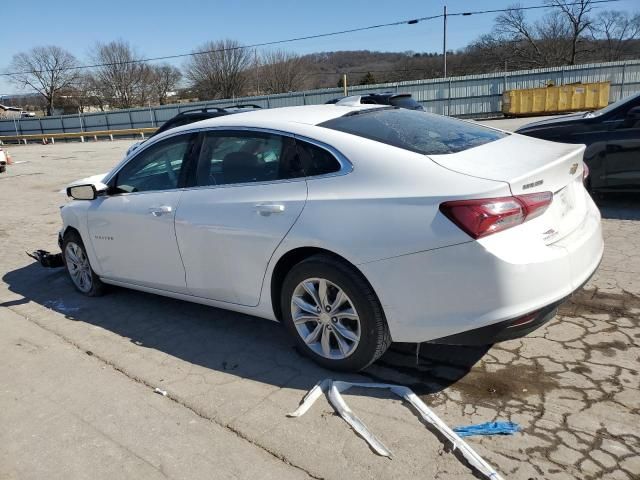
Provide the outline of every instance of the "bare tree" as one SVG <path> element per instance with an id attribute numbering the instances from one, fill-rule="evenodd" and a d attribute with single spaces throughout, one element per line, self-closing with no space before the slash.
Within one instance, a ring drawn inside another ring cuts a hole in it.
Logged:
<path id="1" fill-rule="evenodd" d="M 177 68 L 168 64 L 164 64 L 160 65 L 152 66 L 152 73 L 151 86 L 154 97 L 156 98 L 160 105 L 166 104 L 168 94 L 176 89 L 182 77 L 181 71 Z"/>
<path id="2" fill-rule="evenodd" d="M 36 47 L 29 51 L 14 55 L 10 67 L 11 71 L 16 73 L 10 76 L 13 82 L 23 88 L 30 88 L 42 96 L 46 102 L 46 112 L 48 116 L 53 115 L 54 101 L 59 92 L 71 86 L 79 74 L 78 63 L 75 57 L 70 53 L 57 46 L 46 46 L 42 47 Z"/>
<path id="3" fill-rule="evenodd" d="M 101 83 L 97 76 L 91 72 L 87 72 L 82 75 L 82 77 L 77 87 L 83 91 L 82 95 L 86 97 L 87 101 L 87 105 L 96 106 L 102 111 L 104 111 L 111 105 L 112 99 L 104 94 L 107 89 Z"/>
<path id="4" fill-rule="evenodd" d="M 524 11 L 518 9 L 519 5 L 515 5 L 513 8 L 499 15 L 495 20 L 494 35 L 498 38 L 492 39 L 485 37 L 484 41 L 487 43 L 493 43 L 512 42 L 512 54 L 527 66 L 546 66 L 547 62 L 543 51 L 540 45 L 533 25 L 530 25 L 526 20 Z"/>
<path id="5" fill-rule="evenodd" d="M 251 61 L 251 52 L 236 41 L 227 39 L 214 42 L 210 41 L 200 46 L 184 65 L 185 75 L 199 95 L 209 98 L 230 98 L 244 94 L 247 78 L 247 70 Z"/>
<path id="6" fill-rule="evenodd" d="M 561 11 L 570 28 L 570 35 L 571 49 L 568 63 L 573 66 L 576 62 L 576 57 L 578 50 L 578 44 L 584 32 L 588 29 L 592 22 L 588 14 L 592 11 L 592 0 L 548 0 L 548 4 L 557 8 Z"/>
<path id="7" fill-rule="evenodd" d="M 93 76 L 103 97 L 109 99 L 112 105 L 121 108 L 130 108 L 144 102 L 148 95 L 148 88 L 151 78 L 149 66 L 141 61 L 141 57 L 128 42 L 121 40 L 105 43 L 96 43 L 91 56 L 93 62 L 101 65 L 95 69 Z"/>
<path id="8" fill-rule="evenodd" d="M 629 45 L 633 40 L 640 38 L 640 14 L 637 13 L 632 16 L 620 11 L 606 11 L 599 14 L 591 26 L 594 41 L 600 41 L 604 42 L 603 59 L 607 61 L 614 61 L 623 59 L 626 56 Z"/>
<path id="9" fill-rule="evenodd" d="M 262 64 L 259 70 L 262 85 L 267 93 L 279 93 L 293 91 L 301 89 L 306 79 L 307 75 L 308 62 L 302 57 L 295 53 L 282 50 L 273 50 L 265 52 L 262 56 Z"/>
<path id="10" fill-rule="evenodd" d="M 579 56 L 587 51 L 579 46 L 587 41 L 587 34 L 592 22 L 589 14 L 592 10 L 592 0 L 547 0 L 546 4 L 554 9 L 537 22 L 529 22 L 523 10 L 517 4 L 496 18 L 493 34 L 483 37 L 480 42 L 476 42 L 476 47 L 493 43 L 500 45 L 509 44 L 509 48 L 502 52 L 505 56 L 504 60 L 509 60 L 512 65 L 525 68 L 553 66 L 563 64 L 576 64 Z"/>

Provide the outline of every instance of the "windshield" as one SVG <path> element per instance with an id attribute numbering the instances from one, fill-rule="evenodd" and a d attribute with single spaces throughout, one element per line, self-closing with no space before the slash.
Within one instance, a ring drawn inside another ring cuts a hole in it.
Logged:
<path id="1" fill-rule="evenodd" d="M 323 122 L 319 126 L 336 130 L 362 137 L 418 153 L 429 155 L 449 154 L 459 152 L 503 138 L 508 134 L 468 122 L 429 113 L 401 108 L 381 108 L 357 112 Z"/>
<path id="2" fill-rule="evenodd" d="M 635 94 L 630 96 L 625 97 L 599 110 L 588 112 L 585 115 L 586 118 L 590 118 L 603 115 L 608 113 L 616 109 L 622 105 L 628 102 L 632 101 L 640 96 L 640 94 Z"/>

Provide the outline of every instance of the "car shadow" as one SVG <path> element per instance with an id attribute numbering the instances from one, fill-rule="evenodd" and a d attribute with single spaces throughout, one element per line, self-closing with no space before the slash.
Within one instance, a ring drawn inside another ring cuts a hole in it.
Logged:
<path id="1" fill-rule="evenodd" d="M 603 218 L 607 219 L 628 220 L 640 220 L 640 193 L 621 192 L 615 193 L 594 194 L 593 198 L 600 210 Z"/>
<path id="2" fill-rule="evenodd" d="M 86 298 L 74 289 L 64 269 L 47 269 L 33 263 L 7 273 L 2 277 L 9 290 L 25 298 L 1 303 L 0 307 L 16 307 L 29 302 L 34 302 L 64 315 L 68 322 L 83 322 L 112 332 L 143 348 L 153 349 L 192 364 L 281 387 L 309 390 L 317 381 L 326 378 L 363 381 L 362 375 L 376 381 L 401 384 L 411 387 L 420 396 L 439 392 L 463 378 L 491 347 L 462 347 L 422 344 L 416 356 L 416 344 L 394 344 L 385 355 L 359 375 L 339 374 L 319 367 L 296 350 L 290 338 L 280 324 L 266 320 L 221 309 L 112 286 L 104 297 Z"/>

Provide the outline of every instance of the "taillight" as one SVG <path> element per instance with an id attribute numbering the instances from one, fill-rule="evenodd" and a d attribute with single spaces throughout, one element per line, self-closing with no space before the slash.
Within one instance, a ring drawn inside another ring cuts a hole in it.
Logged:
<path id="1" fill-rule="evenodd" d="M 516 196 L 515 198 L 522 202 L 527 212 L 525 219 L 526 222 L 543 214 L 552 202 L 553 197 L 553 193 L 547 191 L 545 192 L 540 192 Z"/>
<path id="2" fill-rule="evenodd" d="M 522 224 L 526 221 L 541 215 L 549 206 L 553 197 L 552 192 L 541 192 L 516 196 L 484 199 L 461 200 L 445 202 L 440 205 L 440 211 L 460 228 L 472 237 L 476 239 Z"/>
<path id="3" fill-rule="evenodd" d="M 583 182 L 587 182 L 586 181 L 589 176 L 590 172 L 589 168 L 586 163 L 583 162 L 583 172 L 582 176 Z"/>

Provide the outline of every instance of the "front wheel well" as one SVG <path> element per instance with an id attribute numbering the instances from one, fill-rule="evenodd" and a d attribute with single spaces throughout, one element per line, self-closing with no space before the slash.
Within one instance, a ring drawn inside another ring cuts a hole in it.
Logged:
<path id="1" fill-rule="evenodd" d="M 75 232 L 77 234 L 81 237 L 80 233 L 75 227 L 71 226 L 67 226 L 64 231 L 62 235 L 62 238 L 64 238 L 67 234 L 71 232 Z"/>
<path id="2" fill-rule="evenodd" d="M 83 238 L 82 237 L 79 231 L 75 227 L 71 226 L 67 226 L 61 234 L 59 234 L 58 239 L 58 244 L 60 249 L 63 250 L 63 246 L 64 240 L 67 235 L 72 232 L 76 234 L 81 238 Z"/>
<path id="3" fill-rule="evenodd" d="M 276 318 L 281 321 L 282 317 L 281 303 L 280 299 L 284 280 L 288 273 L 295 265 L 308 258 L 315 255 L 322 254 L 330 256 L 349 265 L 355 269 L 370 286 L 368 281 L 356 266 L 343 257 L 335 253 L 325 249 L 316 247 L 301 247 L 292 250 L 283 255 L 278 261 L 273 271 L 271 278 L 271 299 L 273 311 Z"/>

